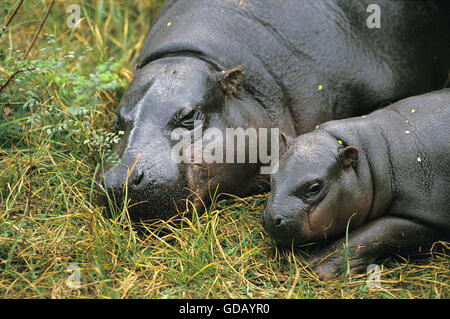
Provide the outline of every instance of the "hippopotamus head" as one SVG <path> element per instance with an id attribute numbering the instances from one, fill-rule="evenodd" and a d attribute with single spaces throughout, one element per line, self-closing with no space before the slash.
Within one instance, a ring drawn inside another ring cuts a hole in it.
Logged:
<path id="1" fill-rule="evenodd" d="M 237 195 L 253 193 L 258 191 L 259 163 L 233 163 L 207 162 L 203 160 L 193 161 L 193 147 L 196 136 L 204 137 L 200 148 L 215 149 L 217 153 L 225 144 L 221 138 L 213 135 L 203 136 L 201 132 L 213 127 L 223 132 L 229 127 L 270 127 L 271 123 L 261 106 L 240 89 L 245 74 L 239 66 L 225 70 L 218 70 L 210 64 L 198 58 L 181 56 L 169 56 L 157 59 L 135 70 L 133 81 L 122 101 L 116 117 L 116 128 L 125 132 L 115 150 L 121 160 L 119 165 L 105 168 L 98 178 L 99 183 L 108 197 L 118 202 L 127 201 L 129 214 L 132 220 L 141 220 L 157 218 L 166 219 L 185 210 L 186 198 L 198 208 L 211 199 L 220 184 L 220 192 L 229 192 Z M 173 137 L 176 130 L 186 133 L 192 138 L 192 143 L 179 147 L 180 140 Z M 174 161 L 174 148 L 178 152 L 188 154 L 190 161 Z M 200 135 L 195 134 L 200 129 Z"/>
<path id="2" fill-rule="evenodd" d="M 344 145 L 342 141 L 322 130 L 318 130 L 301 136 L 289 142 L 286 152 L 281 157 L 278 172 L 271 177 L 271 192 L 261 219 L 262 225 L 272 238 L 283 245 L 299 244 L 323 239 L 345 233 L 347 223 L 353 213 L 358 213 L 351 221 L 351 228 L 359 225 L 370 207 L 370 201 L 367 197 L 366 186 L 366 180 L 361 181 L 356 171 L 359 161 L 359 152 L 356 147 Z"/>

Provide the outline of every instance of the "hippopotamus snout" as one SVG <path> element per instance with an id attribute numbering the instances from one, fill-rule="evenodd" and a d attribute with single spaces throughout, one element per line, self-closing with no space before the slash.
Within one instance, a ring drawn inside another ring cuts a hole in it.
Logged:
<path id="1" fill-rule="evenodd" d="M 103 199 L 111 215 L 117 214 L 125 204 L 127 207 L 131 220 L 135 221 L 144 220 L 149 216 L 158 216 L 155 218 L 167 219 L 168 211 L 172 216 L 177 210 L 176 199 L 185 198 L 188 196 L 184 181 L 177 170 L 166 168 L 159 168 L 157 173 L 151 168 L 137 167 L 131 168 L 124 165 L 118 165 L 106 171 L 100 182 L 102 189 Z M 184 208 L 178 207 L 181 212 Z"/>
<path id="2" fill-rule="evenodd" d="M 105 168 L 104 173 L 97 177 L 103 196 L 103 202 L 113 215 L 126 205 L 131 219 L 136 221 L 148 219 L 148 215 L 163 219 L 174 215 L 177 211 L 177 200 L 184 199 L 189 195 L 181 167 L 171 160 L 171 146 L 160 130 L 156 128 L 149 128 L 145 133 L 140 130 L 132 130 L 125 138 L 124 143 L 118 146 L 117 153 L 121 155 L 121 160 L 119 165 Z M 152 136 L 152 144 L 148 143 L 148 136 Z M 178 206 L 178 211 L 183 211 L 185 207 Z"/>

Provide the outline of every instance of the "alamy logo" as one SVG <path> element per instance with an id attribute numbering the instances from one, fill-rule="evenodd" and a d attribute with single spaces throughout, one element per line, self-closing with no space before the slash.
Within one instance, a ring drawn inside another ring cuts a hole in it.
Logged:
<path id="1" fill-rule="evenodd" d="M 376 264 L 369 264 L 367 268 L 367 272 L 368 276 L 366 282 L 367 285 L 369 289 L 374 289 L 379 288 L 382 286 L 380 285 L 381 271 L 380 266 Z"/>
<path id="2" fill-rule="evenodd" d="M 193 133 L 187 129 L 182 128 L 178 128 L 172 131 L 171 137 L 172 141 L 179 141 L 172 147 L 171 154 L 171 159 L 176 163 L 200 163 L 205 162 L 209 164 L 216 163 L 260 163 L 267 166 L 263 166 L 259 169 L 261 174 L 273 174 L 278 170 L 279 144 L 279 128 L 259 128 L 258 130 L 254 128 L 226 128 L 225 133 L 221 130 L 217 128 L 209 128 L 204 131 L 203 130 L 201 121 L 195 121 Z M 270 146 L 268 143 L 270 138 Z"/>
<path id="3" fill-rule="evenodd" d="M 81 287 L 80 279 L 81 275 L 80 267 L 78 264 L 72 263 L 68 265 L 67 272 L 69 274 L 66 281 L 67 287 L 73 289 L 77 289 Z"/>
<path id="4" fill-rule="evenodd" d="M 369 4 L 366 10 L 367 13 L 371 13 L 368 17 L 366 21 L 367 27 L 371 29 L 376 28 L 381 28 L 381 10 L 379 5 L 375 4 Z"/>
<path id="5" fill-rule="evenodd" d="M 66 23 L 69 28 L 79 28 L 81 23 L 81 13 L 80 6 L 76 4 L 71 4 L 67 6 L 66 12 L 71 14 L 67 17 Z"/>

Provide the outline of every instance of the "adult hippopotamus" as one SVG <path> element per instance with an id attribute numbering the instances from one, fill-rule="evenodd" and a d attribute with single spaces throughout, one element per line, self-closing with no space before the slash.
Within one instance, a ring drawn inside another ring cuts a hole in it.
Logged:
<path id="1" fill-rule="evenodd" d="M 126 193 L 131 219 L 169 218 L 183 209 L 179 201 L 192 194 L 191 201 L 198 208 L 216 192 L 245 196 L 267 188 L 267 175 L 261 175 L 259 158 L 256 163 L 215 162 L 195 161 L 186 163 L 173 161 L 172 149 L 178 141 L 172 139 L 174 129 L 183 128 L 194 133 L 195 129 L 217 128 L 224 131 L 228 128 L 256 129 L 276 128 L 288 135 L 295 136 L 312 130 L 316 125 L 325 121 L 364 114 L 389 102 L 442 87 L 446 79 L 450 55 L 442 33 L 445 14 L 432 1 L 377 1 L 379 10 L 367 11 L 371 0 L 336 1 L 304 0 L 263 1 L 257 0 L 172 0 L 165 3 L 143 45 L 131 85 L 122 100 L 116 121 L 117 129 L 125 132 L 116 150 L 121 159 L 121 165 L 105 168 L 99 179 L 109 196 L 120 202 Z M 210 146 L 223 141 L 212 137 L 202 141 L 202 147 Z M 375 23 L 379 12 L 379 26 Z M 260 144 L 260 150 L 267 146 Z"/>
<path id="2" fill-rule="evenodd" d="M 326 122 L 314 131 L 300 136 L 293 140 L 282 157 L 279 171 L 272 178 L 272 190 L 261 218 L 262 224 L 269 234 L 278 242 L 288 245 L 341 237 L 308 261 L 320 277 L 329 278 L 337 276 L 341 271 L 344 260 L 343 248 L 346 230 L 349 224 L 348 247 L 350 270 L 355 273 L 366 270 L 367 266 L 390 254 L 408 254 L 421 251 L 426 252 L 435 241 L 450 239 L 450 88 L 402 100 L 366 116 Z"/>

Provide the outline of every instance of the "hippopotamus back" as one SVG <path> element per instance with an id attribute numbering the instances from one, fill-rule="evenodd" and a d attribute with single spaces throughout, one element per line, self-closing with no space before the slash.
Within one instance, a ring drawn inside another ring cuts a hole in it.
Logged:
<path id="1" fill-rule="evenodd" d="M 409 219 L 413 219 L 437 228 L 450 230 L 450 208 L 444 204 L 450 196 L 450 138 L 450 88 L 404 99 L 387 107 L 374 112 L 367 116 L 323 123 L 319 128 L 332 135 L 347 145 L 359 145 L 371 164 L 373 183 L 381 189 L 389 190 L 390 196 L 386 196 L 382 199 L 375 197 L 375 204 L 367 219 L 371 220 L 388 213 Z M 387 203 L 385 209 L 378 209 L 381 202 Z"/>
<path id="2" fill-rule="evenodd" d="M 445 25 L 434 2 L 425 1 L 416 2 L 386 0 L 377 2 L 381 10 L 382 28 L 368 28 L 367 23 L 367 6 L 374 1 L 351 1 L 283 0 L 282 5 L 276 1 L 242 0 L 191 0 L 187 1 L 167 1 L 144 44 L 138 63 L 138 68 L 164 56 L 177 55 L 192 55 L 203 59 L 222 71 L 242 64 L 246 77 L 244 85 L 270 114 L 275 126 L 279 123 L 293 122 L 297 134 L 309 131 L 319 122 L 364 114 L 388 102 L 435 89 L 444 83 L 450 63 L 450 50 L 442 36 Z M 309 109 L 314 105 L 314 113 Z"/>

